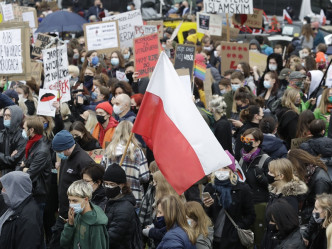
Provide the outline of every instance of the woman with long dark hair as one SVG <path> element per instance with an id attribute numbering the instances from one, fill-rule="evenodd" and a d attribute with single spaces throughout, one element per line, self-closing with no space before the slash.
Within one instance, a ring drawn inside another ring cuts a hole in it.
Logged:
<path id="1" fill-rule="evenodd" d="M 88 151 L 94 150 L 97 149 L 101 149 L 99 142 L 93 137 L 92 136 L 90 132 L 86 129 L 83 123 L 79 121 L 75 121 L 72 125 L 71 124 L 70 131 L 73 136 L 75 140 L 80 146 L 83 150 Z"/>
<path id="2" fill-rule="evenodd" d="M 272 108 L 273 103 L 282 97 L 282 93 L 280 90 L 280 86 L 277 73 L 274 71 L 269 71 L 271 72 L 267 72 L 264 77 L 264 82 L 263 82 L 265 90 L 260 94 L 260 97 L 263 97 L 265 101 L 265 108 L 271 110 Z"/>

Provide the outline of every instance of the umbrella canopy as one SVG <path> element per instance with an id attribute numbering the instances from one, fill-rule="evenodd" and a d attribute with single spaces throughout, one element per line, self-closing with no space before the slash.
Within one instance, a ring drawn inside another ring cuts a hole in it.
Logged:
<path id="1" fill-rule="evenodd" d="M 82 31 L 83 29 L 83 24 L 88 22 L 86 20 L 79 15 L 78 14 L 66 11 L 57 11 L 55 12 L 47 15 L 39 25 L 38 29 L 35 31 L 36 33 L 55 32 L 69 32 Z"/>

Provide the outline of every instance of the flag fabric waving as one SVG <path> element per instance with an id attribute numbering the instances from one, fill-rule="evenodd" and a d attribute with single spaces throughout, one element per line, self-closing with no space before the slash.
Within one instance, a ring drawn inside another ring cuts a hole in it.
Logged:
<path id="1" fill-rule="evenodd" d="M 177 193 L 181 194 L 199 180 L 205 176 L 216 170 L 231 164 L 231 160 L 225 152 L 204 120 L 198 110 L 191 98 L 186 98 L 186 94 L 184 90 L 181 86 L 181 82 L 172 64 L 166 54 L 162 52 L 152 75 L 141 105 L 140 109 L 133 128 L 133 132 L 142 136 L 147 145 L 153 150 L 154 156 L 159 168 L 167 180 Z"/>
<path id="2" fill-rule="evenodd" d="M 321 25 L 325 25 L 326 23 L 326 17 L 323 9 L 321 9 L 320 14 L 320 23 Z"/>
<path id="3" fill-rule="evenodd" d="M 283 20 L 288 20 L 286 21 L 290 24 L 294 23 L 292 21 L 292 19 L 286 9 L 283 9 Z"/>

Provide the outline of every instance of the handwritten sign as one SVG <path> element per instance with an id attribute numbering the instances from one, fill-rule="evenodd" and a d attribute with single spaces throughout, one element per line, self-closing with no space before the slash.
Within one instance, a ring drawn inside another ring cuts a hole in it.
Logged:
<path id="1" fill-rule="evenodd" d="M 221 36 L 222 34 L 222 17 L 221 15 L 217 15 L 202 13 L 198 12 L 200 13 L 197 13 L 197 30 L 200 34 L 201 33 L 212 35 Z"/>
<path id="2" fill-rule="evenodd" d="M 195 58 L 195 53 L 196 47 L 193 45 L 183 45 L 177 44 L 175 53 L 175 57 L 174 68 L 177 69 L 186 68 L 184 69 L 189 69 L 189 74 L 192 79 L 192 77 L 194 64 Z"/>
<path id="3" fill-rule="evenodd" d="M 249 51 L 249 62 L 250 66 L 257 66 L 257 68 L 261 71 L 259 72 L 264 72 L 266 68 L 267 60 L 267 55 L 257 52 Z"/>
<path id="4" fill-rule="evenodd" d="M 4 21 L 8 21 L 16 19 L 15 18 L 12 4 L 3 4 L 2 7 L 2 12 Z"/>
<path id="5" fill-rule="evenodd" d="M 249 62 L 249 44 L 245 44 L 226 42 L 222 42 L 221 45 L 221 58 L 225 58 L 225 60 L 223 60 L 222 67 L 222 73 L 223 75 L 226 70 L 232 69 L 236 69 L 238 64 L 241 62 Z"/>
<path id="6" fill-rule="evenodd" d="M 120 40 L 120 44 L 122 48 L 126 48 L 134 46 L 133 45 L 133 40 L 135 37 L 135 30 L 134 26 L 138 25 L 139 26 L 143 25 L 142 15 L 140 10 L 133 10 L 135 11 L 130 11 L 126 12 L 116 15 L 105 17 L 104 16 L 103 21 L 118 20 L 119 30 Z"/>
<path id="7" fill-rule="evenodd" d="M 163 37 L 163 21 L 147 21 L 146 24 L 149 25 L 153 25 L 157 26 L 158 31 L 158 35 L 161 40 Z"/>
<path id="8" fill-rule="evenodd" d="M 85 43 L 88 50 L 97 50 L 106 53 L 119 48 L 119 37 L 118 26 L 116 21 L 109 21 L 105 22 L 101 22 L 89 24 L 84 24 L 83 28 L 84 28 Z"/>
<path id="9" fill-rule="evenodd" d="M 142 26 L 135 26 L 135 38 L 137 38 L 151 34 L 159 32 L 158 31 L 157 26 L 153 25 L 144 25 Z"/>
<path id="10" fill-rule="evenodd" d="M 157 33 L 149 35 L 134 39 L 134 44 L 135 66 L 135 72 L 139 72 L 139 78 L 141 78 L 149 76 L 149 73 L 152 73 L 158 60 L 159 56 L 159 41 L 158 34 L 155 34 Z"/>
<path id="11" fill-rule="evenodd" d="M 23 61 L 23 52 L 22 48 L 21 29 L 10 29 L 6 30 L 0 30 L 0 74 L 23 74 L 23 69 L 22 65 Z"/>
<path id="12" fill-rule="evenodd" d="M 262 22 L 263 14 L 263 10 L 259 9 L 253 9 L 254 13 L 250 15 L 248 14 L 236 14 L 232 16 L 232 20 L 234 24 L 241 26 L 246 26 L 254 28 L 262 28 Z"/>
<path id="13" fill-rule="evenodd" d="M 86 151 L 88 154 L 95 162 L 100 164 L 102 160 L 104 154 L 104 150 L 102 149 L 97 149 L 90 151 Z"/>
<path id="14" fill-rule="evenodd" d="M 57 101 L 57 99 L 58 91 L 54 90 L 44 89 L 40 89 L 39 92 L 38 104 L 37 109 L 37 115 L 41 115 L 50 116 L 54 117 L 55 115 L 56 108 L 54 106 L 53 108 L 53 103 Z"/>
<path id="15" fill-rule="evenodd" d="M 39 33 L 38 32 L 37 37 L 34 46 L 32 49 L 32 55 L 39 57 L 42 55 L 42 50 L 48 45 L 52 42 L 53 37 L 45 34 Z"/>
<path id="16" fill-rule="evenodd" d="M 219 1 L 213 0 L 204 0 L 204 9 L 206 13 L 222 13 L 243 14 L 253 14 L 253 0 L 217 0 Z"/>
<path id="17" fill-rule="evenodd" d="M 127 78 L 125 73 L 124 72 L 120 72 L 118 69 L 116 72 L 116 78 L 120 81 L 127 81 Z"/>

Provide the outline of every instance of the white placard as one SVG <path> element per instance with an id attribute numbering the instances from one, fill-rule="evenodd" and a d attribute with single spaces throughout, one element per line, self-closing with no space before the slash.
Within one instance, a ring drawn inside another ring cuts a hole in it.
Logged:
<path id="1" fill-rule="evenodd" d="M 158 33 L 158 30 L 156 25 L 145 25 L 141 26 L 134 26 L 135 30 L 135 38 L 137 38 L 147 35 L 155 33 Z"/>
<path id="2" fill-rule="evenodd" d="M 1 74 L 18 74 L 23 73 L 22 63 L 23 61 L 23 54 L 21 38 L 21 29 L 10 29 L 6 30 L 1 30 L 0 33 L 0 70 Z"/>
<path id="3" fill-rule="evenodd" d="M 116 72 L 116 78 L 120 81 L 127 81 L 127 78 L 125 73 L 124 72 L 120 72 L 118 69 Z"/>
<path id="4" fill-rule="evenodd" d="M 13 10 L 13 8 L 12 4 L 4 4 L 3 6 L 2 4 L 2 9 L 4 21 L 9 21 L 14 19 L 15 18 Z"/>
<path id="5" fill-rule="evenodd" d="M 68 65 L 67 48 L 66 44 L 52 48 L 46 49 L 42 51 L 43 55 L 44 71 L 44 88 L 52 90 L 61 90 L 62 85 L 67 81 L 69 86 L 69 80 L 70 76 L 68 72 Z"/>
<path id="6" fill-rule="evenodd" d="M 58 91 L 54 90 L 44 89 L 40 89 L 39 92 L 38 104 L 37 109 L 37 115 L 39 115 L 50 116 L 55 117 L 55 113 L 56 109 L 52 104 L 57 101 L 57 97 Z"/>
<path id="7" fill-rule="evenodd" d="M 32 28 L 36 28 L 35 18 L 34 13 L 33 11 L 28 11 L 30 12 L 23 12 L 22 15 L 23 21 L 28 22 L 29 22 L 29 27 Z"/>
<path id="8" fill-rule="evenodd" d="M 217 0 L 219 1 L 213 0 L 204 0 L 204 9 L 206 13 L 222 13 L 243 14 L 253 14 L 253 0 Z"/>
<path id="9" fill-rule="evenodd" d="M 119 30 L 120 40 L 120 44 L 122 48 L 134 47 L 133 46 L 133 40 L 135 37 L 135 30 L 134 26 L 142 26 L 143 22 L 141 12 L 140 10 L 133 10 L 135 11 L 130 11 L 122 13 L 117 15 L 105 17 L 104 16 L 103 21 L 118 20 Z"/>
<path id="10" fill-rule="evenodd" d="M 200 33 L 211 35 L 220 36 L 222 36 L 222 16 L 213 14 L 202 13 L 198 12 L 200 13 L 197 13 L 197 31 Z"/>
<path id="11" fill-rule="evenodd" d="M 100 23 L 88 25 L 85 26 L 86 30 L 86 34 L 87 46 L 88 50 L 99 50 L 106 49 L 115 48 L 119 47 L 118 40 L 116 25 L 116 22 L 100 22 Z"/>

